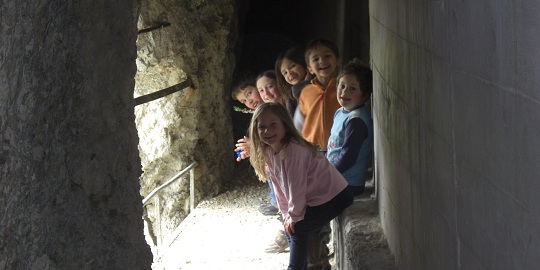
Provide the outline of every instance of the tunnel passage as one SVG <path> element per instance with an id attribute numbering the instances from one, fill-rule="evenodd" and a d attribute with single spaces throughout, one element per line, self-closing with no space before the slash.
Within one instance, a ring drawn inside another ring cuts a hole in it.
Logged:
<path id="1" fill-rule="evenodd" d="M 136 107 L 137 123 L 141 160 L 144 173 L 141 178 L 141 195 L 144 197 L 194 161 L 199 163 L 195 170 L 195 203 L 218 194 L 233 185 L 256 181 L 248 161 L 234 162 L 234 141 L 246 134 L 250 115 L 233 111 L 232 106 L 243 107 L 241 103 L 231 100 L 230 91 L 235 81 L 242 76 L 255 76 L 266 69 L 273 69 L 277 55 L 291 47 L 303 48 L 311 38 L 323 38 L 333 40 L 345 49 L 342 54 L 360 55 L 361 46 L 343 46 L 344 16 L 347 7 L 358 6 L 357 1 L 274 1 L 226 0 L 210 3 L 195 2 L 181 6 L 150 1 L 142 1 L 138 29 L 155 29 L 139 34 L 137 42 L 138 51 L 135 96 L 143 95 L 173 86 L 187 80 L 192 81 L 192 86 L 169 96 Z M 159 244 L 158 236 L 171 234 L 189 213 L 189 179 L 185 176 L 160 193 L 145 206 L 145 219 L 154 244 Z M 157 25 L 168 25 L 162 28 L 152 28 Z M 232 178 L 228 175 L 241 175 Z"/>

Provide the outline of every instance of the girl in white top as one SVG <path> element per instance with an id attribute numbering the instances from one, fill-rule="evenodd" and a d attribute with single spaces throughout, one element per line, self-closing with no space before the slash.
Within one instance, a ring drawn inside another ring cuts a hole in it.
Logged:
<path id="1" fill-rule="evenodd" d="M 278 103 L 266 103 L 259 106 L 254 113 L 251 121 L 249 130 L 251 140 L 250 161 L 257 175 L 261 181 L 266 181 L 268 175 L 265 171 L 265 165 L 268 164 L 268 171 L 284 221 L 284 228 L 288 236 L 290 251 L 289 269 L 307 269 L 308 233 L 321 228 L 341 213 L 344 209 L 352 204 L 353 199 L 352 192 L 343 176 L 318 152 L 316 147 L 304 139 L 295 128 L 292 120 L 285 107 Z"/>

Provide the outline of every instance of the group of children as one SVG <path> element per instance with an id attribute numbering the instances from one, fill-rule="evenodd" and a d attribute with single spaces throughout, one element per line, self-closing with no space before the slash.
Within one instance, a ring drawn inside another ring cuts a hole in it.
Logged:
<path id="1" fill-rule="evenodd" d="M 321 247 L 327 250 L 325 245 L 330 221 L 352 204 L 353 197 L 361 194 L 364 189 L 366 171 L 373 147 L 373 124 L 368 104 L 372 90 L 372 74 L 371 69 L 356 59 L 341 67 L 341 59 L 336 45 L 328 40 L 320 39 L 309 42 L 304 53 L 296 49 L 290 49 L 278 57 L 274 69 L 264 72 L 253 82 L 243 82 L 233 90 L 232 97 L 254 111 L 249 128 L 249 136 L 238 140 L 235 151 L 239 153 L 237 161 L 248 158 L 260 180 L 270 182 L 271 202 L 274 197 L 283 218 L 283 231 L 277 235 L 287 240 L 290 252 L 289 269 L 308 269 L 308 264 L 315 269 L 328 269 L 327 252 L 321 251 Z"/>

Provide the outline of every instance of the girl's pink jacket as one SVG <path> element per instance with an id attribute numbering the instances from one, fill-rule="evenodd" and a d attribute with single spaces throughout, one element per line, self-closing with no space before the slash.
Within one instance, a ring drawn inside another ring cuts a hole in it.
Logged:
<path id="1" fill-rule="evenodd" d="M 333 167 L 323 155 L 316 155 L 308 148 L 300 145 L 293 140 L 277 154 L 270 146 L 266 146 L 266 161 L 269 168 L 270 179 L 274 187 L 274 190 L 279 207 L 284 219 L 290 216 L 293 222 L 303 220 L 305 212 L 306 206 L 319 206 L 329 201 L 346 188 L 348 184 L 339 171 Z"/>

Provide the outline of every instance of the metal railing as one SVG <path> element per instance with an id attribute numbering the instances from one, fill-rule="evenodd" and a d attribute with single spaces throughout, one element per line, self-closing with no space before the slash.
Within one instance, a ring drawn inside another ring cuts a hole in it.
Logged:
<path id="1" fill-rule="evenodd" d="M 190 210 L 192 211 L 194 207 L 194 173 L 192 169 L 199 163 L 195 162 L 194 162 L 180 172 L 165 183 L 155 189 L 143 199 L 143 205 L 144 207 L 147 203 L 155 194 L 171 184 L 180 178 L 188 172 L 190 172 Z"/>
<path id="2" fill-rule="evenodd" d="M 156 188 L 151 192 L 142 200 L 143 206 L 144 206 L 148 203 L 150 199 L 155 198 L 155 206 L 154 210 L 156 211 L 156 223 L 152 227 L 157 230 L 155 235 L 158 242 L 153 243 L 156 248 L 156 252 L 160 248 L 162 244 L 163 236 L 161 232 L 161 215 L 159 197 L 154 196 L 160 191 L 167 187 L 179 179 L 183 176 L 188 172 L 190 173 L 190 181 L 189 204 L 190 213 L 193 212 L 195 205 L 195 186 L 194 182 L 195 176 L 194 169 L 198 164 L 197 162 L 193 162 L 188 166 L 163 184 Z M 149 221 L 145 219 L 146 222 L 150 222 Z"/>
<path id="3" fill-rule="evenodd" d="M 134 99 L 134 106 L 137 106 L 157 99 L 171 94 L 182 90 L 189 87 L 192 87 L 192 83 L 190 79 L 188 77 L 186 80 L 180 83 L 164 89 L 145 95 L 135 98 Z"/>

